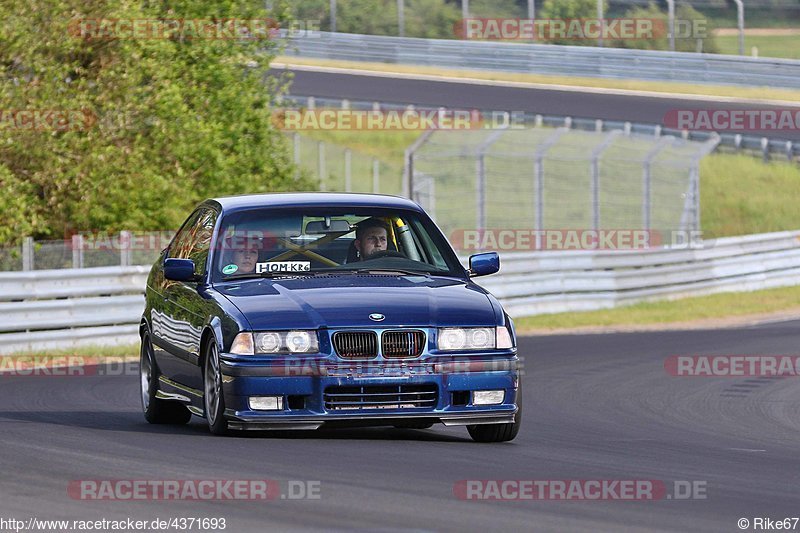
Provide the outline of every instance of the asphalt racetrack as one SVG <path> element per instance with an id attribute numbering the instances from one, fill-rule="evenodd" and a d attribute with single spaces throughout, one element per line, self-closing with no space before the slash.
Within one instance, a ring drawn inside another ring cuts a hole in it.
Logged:
<path id="1" fill-rule="evenodd" d="M 675 110 L 705 110 L 722 109 L 729 110 L 786 109 L 788 107 L 748 103 L 733 103 L 622 94 L 607 94 L 569 90 L 530 88 L 462 83 L 455 81 L 435 81 L 301 70 L 293 70 L 294 76 L 290 90 L 291 95 L 323 97 L 373 102 L 373 101 L 459 109 L 514 111 L 653 124 L 664 124 L 666 113 Z M 796 141 L 800 140 L 800 129 L 764 132 L 731 130 L 730 132 Z M 278 69 L 271 72 L 278 74 L 284 70 Z"/>
<path id="2" fill-rule="evenodd" d="M 669 355 L 796 354 L 800 341 L 800 321 L 729 330 L 534 337 L 521 338 L 520 351 L 524 356 L 524 426 L 515 442 L 500 444 L 472 443 L 465 429 L 436 426 L 429 430 L 377 428 L 285 433 L 258 433 L 235 437 L 213 437 L 197 417 L 186 427 L 147 425 L 140 411 L 137 374 L 51 377 L 1 375 L 0 438 L 2 445 L 0 487 L 0 519 L 166 519 L 174 517 L 225 517 L 228 531 L 343 530 L 382 531 L 489 531 L 512 530 L 559 531 L 736 531 L 739 518 L 766 517 L 776 519 L 800 516 L 800 382 L 795 378 L 719 378 L 670 376 L 663 365 Z M 71 480 L 269 479 L 278 481 L 286 498 L 290 481 L 318 481 L 319 499 L 276 498 L 269 501 L 96 501 L 79 499 L 67 491 Z M 636 501 L 486 501 L 458 499 L 453 488 L 461 480 L 661 480 L 670 493 L 676 481 L 688 481 L 702 488 L 697 498 Z"/>

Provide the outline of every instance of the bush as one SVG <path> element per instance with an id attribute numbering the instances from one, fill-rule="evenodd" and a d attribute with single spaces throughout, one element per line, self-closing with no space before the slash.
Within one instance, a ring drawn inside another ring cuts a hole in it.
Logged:
<path id="1" fill-rule="evenodd" d="M 308 183 L 295 181 L 283 136 L 271 125 L 271 110 L 276 96 L 283 91 L 284 82 L 265 77 L 276 43 L 262 40 L 142 39 L 84 39 L 69 32 L 75 19 L 161 19 L 266 18 L 260 2 L 181 0 L 165 3 L 143 3 L 132 0 L 12 0 L 0 23 L 0 98 L 4 110 L 84 110 L 98 120 L 84 129 L 64 131 L 16 130 L 7 115 L 0 123 L 0 186 L 4 192 L 0 205 L 0 243 L 15 241 L 25 234 L 40 238 L 61 237 L 69 231 L 175 229 L 194 204 L 209 196 L 254 192 L 310 188 Z M 286 6 L 280 5 L 271 16 L 282 16 Z"/>
<path id="2" fill-rule="evenodd" d="M 657 50 L 669 50 L 669 40 L 666 30 L 668 26 L 668 14 L 652 3 L 645 7 L 635 7 L 627 11 L 622 17 L 627 18 L 655 19 L 660 22 L 661 27 L 665 29 L 664 34 L 652 39 L 622 40 L 614 40 L 611 46 L 622 48 Z M 676 8 L 675 21 L 702 21 L 706 35 L 702 40 L 702 51 L 708 53 L 719 53 L 719 49 L 713 34 L 713 23 L 699 12 L 687 4 L 679 4 Z M 698 47 L 697 37 L 682 37 L 676 30 L 675 51 L 696 52 Z"/>

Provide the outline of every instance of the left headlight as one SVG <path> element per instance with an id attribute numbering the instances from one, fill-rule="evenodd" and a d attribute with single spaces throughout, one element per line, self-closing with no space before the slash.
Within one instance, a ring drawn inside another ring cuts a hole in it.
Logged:
<path id="1" fill-rule="evenodd" d="M 237 353 L 242 355 L 265 354 L 270 355 L 315 353 L 319 351 L 318 335 L 316 330 L 293 330 L 291 331 L 270 331 L 251 333 L 247 332 L 239 334 L 234 342 L 232 353 Z"/>

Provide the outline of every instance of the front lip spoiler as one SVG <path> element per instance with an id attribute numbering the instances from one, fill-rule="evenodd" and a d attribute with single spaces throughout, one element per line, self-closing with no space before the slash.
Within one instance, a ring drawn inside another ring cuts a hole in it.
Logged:
<path id="1" fill-rule="evenodd" d="M 340 377 L 403 377 L 441 375 L 457 373 L 475 373 L 501 371 L 518 371 L 520 368 L 519 359 L 514 355 L 489 359 L 485 358 L 435 359 L 420 360 L 419 358 L 412 359 L 370 360 L 347 360 L 331 361 L 324 359 L 313 359 L 296 363 L 291 360 L 280 361 L 276 364 L 262 365 L 235 363 L 223 360 L 219 361 L 224 376 L 237 377 Z M 379 371 L 386 366 L 385 372 Z"/>
<path id="2" fill-rule="evenodd" d="M 268 420 L 262 417 L 242 417 L 229 410 L 225 413 L 230 429 L 239 430 L 313 430 L 318 429 L 328 422 L 376 422 L 385 421 L 388 426 L 395 422 L 399 422 L 417 419 L 424 419 L 434 422 L 439 422 L 447 426 L 459 426 L 504 423 L 514 423 L 517 409 L 512 412 L 506 411 L 501 412 L 490 411 L 444 414 L 429 413 L 399 414 L 388 415 L 382 414 L 369 414 L 353 416 L 323 415 L 317 415 L 297 417 L 281 417 Z"/>

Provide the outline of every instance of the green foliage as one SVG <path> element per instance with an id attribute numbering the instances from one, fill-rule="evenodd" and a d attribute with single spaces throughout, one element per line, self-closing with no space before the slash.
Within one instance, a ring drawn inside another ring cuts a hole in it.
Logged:
<path id="1" fill-rule="evenodd" d="M 337 32 L 395 36 L 398 32 L 397 0 L 337 0 Z M 461 19 L 460 6 L 440 0 L 405 0 L 405 35 L 409 37 L 436 38 L 454 38 L 454 25 Z M 319 20 L 321 29 L 327 32 L 330 28 L 329 0 L 308 0 L 296 3 L 292 8 L 292 15 L 299 20 Z"/>
<path id="2" fill-rule="evenodd" d="M 657 50 L 669 50 L 669 40 L 666 28 L 668 28 L 668 14 L 652 3 L 645 7 L 639 6 L 630 9 L 623 16 L 624 18 L 651 19 L 658 21 L 658 25 L 664 29 L 658 36 L 651 39 L 617 40 L 613 41 L 611 46 L 622 48 L 627 48 Z M 677 4 L 675 16 L 678 25 L 694 21 L 701 21 L 697 29 L 702 32 L 702 51 L 708 53 L 719 53 L 719 48 L 713 35 L 714 23 L 708 19 L 702 14 L 687 4 Z M 698 52 L 698 37 L 686 37 L 680 28 L 676 28 L 675 51 Z"/>
<path id="3" fill-rule="evenodd" d="M 540 11 L 537 14 L 537 19 L 566 19 L 593 18 L 597 17 L 597 0 L 545 0 Z M 604 5 L 604 12 L 608 6 Z"/>
<path id="4" fill-rule="evenodd" d="M 597 19 L 597 0 L 545 0 L 540 11 L 536 15 L 536 19 L 558 19 L 562 20 L 575 19 Z M 585 45 L 592 46 L 596 44 L 596 40 L 580 40 L 551 38 L 546 41 L 551 44 L 572 45 Z M 607 10 L 607 2 L 604 2 L 603 10 L 605 14 Z"/>
<path id="5" fill-rule="evenodd" d="M 276 51 L 274 42 L 261 39 L 87 39 L 69 32 L 76 19 L 242 19 L 285 18 L 286 7 L 282 4 L 270 14 L 259 7 L 264 3 L 239 0 L 151 2 L 127 0 L 12 0 L 0 23 L 0 110 L 82 110 L 97 119 L 87 127 L 65 131 L 18 129 L 10 120 L 0 121 L 0 243 L 14 241 L 26 234 L 39 238 L 58 237 L 72 230 L 176 229 L 193 205 L 209 196 L 253 192 L 309 188 L 309 183 L 295 181 L 284 138 L 271 124 L 272 105 L 286 82 L 264 76 Z"/>

